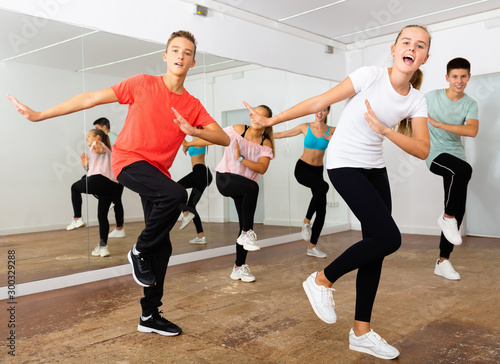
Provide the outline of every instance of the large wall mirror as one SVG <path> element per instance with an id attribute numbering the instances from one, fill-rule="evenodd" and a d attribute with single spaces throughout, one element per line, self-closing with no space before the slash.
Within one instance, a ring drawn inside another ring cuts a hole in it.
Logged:
<path id="1" fill-rule="evenodd" d="M 108 244 L 111 255 L 104 258 L 91 256 L 91 252 L 99 241 L 97 214 L 97 198 L 84 194 L 83 217 L 88 226 L 75 230 L 66 230 L 73 217 L 70 187 L 85 174 L 80 162 L 81 153 L 87 151 L 86 136 L 96 118 L 105 117 L 110 120 L 112 132 L 120 133 L 127 111 L 126 106 L 113 104 L 38 123 L 27 122 L 4 96 L 0 104 L 2 119 L 0 124 L 2 157 L 0 164 L 3 173 L 0 185 L 2 208 L 0 212 L 0 245 L 16 251 L 16 283 L 24 283 L 102 268 L 127 264 L 126 254 L 143 228 L 142 209 L 139 196 L 125 189 L 122 197 L 125 213 L 126 238 L 109 238 Z M 35 110 L 41 110 L 54 105 L 78 93 L 109 87 L 130 76 L 140 73 L 163 75 L 166 70 L 162 57 L 165 45 L 0 10 L 1 37 L 0 66 L 2 95 L 11 94 Z M 253 105 L 267 104 L 276 114 L 305 98 L 331 88 L 334 82 L 197 52 L 196 67 L 190 71 L 185 84 L 187 90 L 201 101 L 212 116 L 223 126 L 234 124 L 249 124 L 249 117 L 242 103 L 242 99 Z M 276 140 L 276 157 L 259 183 L 261 188 L 255 229 L 259 240 L 299 233 L 311 193 L 296 182 L 293 173 L 294 167 L 303 150 L 303 137 Z M 220 195 L 213 180 L 197 205 L 208 244 L 189 244 L 196 234 L 193 222 L 180 231 L 180 220 L 172 231 L 173 255 L 182 254 L 233 245 L 238 234 L 238 222 L 232 211 L 232 202 Z M 347 207 L 329 185 L 326 227 L 347 224 Z M 181 149 L 170 171 L 174 180 L 178 181 L 191 171 L 191 160 Z M 205 163 L 213 173 L 223 153 L 223 147 L 209 146 Z M 277 132 L 304 122 L 313 122 L 314 115 L 274 127 Z M 6 286 L 6 253 L 0 259 L 0 286 Z M 333 107 L 327 123 L 335 126 L 342 105 Z M 116 226 L 112 207 L 109 212 L 110 230 Z"/>

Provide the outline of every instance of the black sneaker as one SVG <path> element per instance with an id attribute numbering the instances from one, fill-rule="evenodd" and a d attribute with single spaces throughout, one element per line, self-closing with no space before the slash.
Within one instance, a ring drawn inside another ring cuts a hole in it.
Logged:
<path id="1" fill-rule="evenodd" d="M 178 335 L 182 333 L 182 329 L 173 323 L 169 321 L 160 315 L 162 311 L 151 314 L 146 320 L 141 314 L 140 321 L 138 328 L 138 332 L 149 333 L 155 333 L 166 336 L 174 336 Z"/>
<path id="2" fill-rule="evenodd" d="M 128 254 L 128 259 L 132 267 L 132 272 L 134 279 L 136 283 L 144 287 L 148 287 L 156 285 L 155 277 L 150 264 L 150 259 L 146 257 L 142 257 L 141 255 L 135 255 L 131 250 Z"/>

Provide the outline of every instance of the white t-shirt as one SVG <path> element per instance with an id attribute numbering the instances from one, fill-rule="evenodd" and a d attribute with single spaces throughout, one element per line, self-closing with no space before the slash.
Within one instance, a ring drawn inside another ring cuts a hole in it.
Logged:
<path id="1" fill-rule="evenodd" d="M 375 66 L 365 66 L 348 75 L 357 94 L 348 99 L 342 112 L 338 125 L 327 150 L 327 160 L 326 165 L 327 169 L 347 167 L 364 168 L 368 169 L 385 167 L 382 144 L 384 137 L 371 129 L 364 116 L 367 109 L 365 103 L 367 99 L 380 122 L 393 129 L 404 118 L 423 117 L 427 118 L 427 107 L 425 98 L 421 92 L 411 87 L 410 92 L 405 96 L 398 94 L 391 85 L 387 68 L 383 68 Z"/>

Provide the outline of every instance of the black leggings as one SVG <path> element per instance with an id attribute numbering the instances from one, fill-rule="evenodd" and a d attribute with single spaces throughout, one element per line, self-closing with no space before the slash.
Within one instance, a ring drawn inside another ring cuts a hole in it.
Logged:
<path id="1" fill-rule="evenodd" d="M 401 235 L 391 215 L 391 198 L 389 182 L 386 169 L 339 168 L 328 170 L 329 177 L 334 187 L 346 202 L 351 210 L 361 223 L 363 239 L 350 247 L 329 265 L 324 270 L 326 278 L 333 283 L 348 272 L 358 269 L 356 281 L 356 299 L 355 320 L 366 322 L 370 322 L 372 310 L 381 274 L 384 257 L 398 250 L 401 244 Z"/>
<path id="2" fill-rule="evenodd" d="M 234 201 L 238 216 L 239 226 L 238 237 L 242 231 L 247 231 L 254 228 L 253 227 L 259 189 L 257 182 L 236 174 L 228 173 L 224 173 L 216 172 L 216 184 L 219 191 L 223 196 L 231 197 Z M 242 266 L 246 261 L 247 251 L 240 245 L 236 242 L 236 266 Z"/>
<path id="3" fill-rule="evenodd" d="M 467 187 L 472 175 L 472 167 L 466 161 L 446 153 L 442 153 L 433 160 L 430 166 L 430 171 L 433 173 L 443 177 L 444 195 L 444 212 L 451 216 L 455 216 L 459 228 L 460 228 L 465 212 L 467 192 Z M 440 257 L 449 259 L 450 255 L 453 250 L 454 245 L 447 240 L 442 232 L 440 242 Z"/>
<path id="4" fill-rule="evenodd" d="M 195 164 L 193 168 L 192 172 L 187 175 L 177 182 L 186 189 L 192 188 L 192 190 L 186 206 L 183 207 L 183 210 L 192 212 L 195 216 L 193 220 L 198 234 L 203 232 L 201 220 L 197 211 L 196 206 L 201 198 L 204 191 L 211 183 L 213 178 L 209 169 L 203 164 Z"/>
<path id="5" fill-rule="evenodd" d="M 107 178 L 99 174 L 88 177 L 85 175 L 71 186 L 71 197 L 74 213 L 74 217 L 78 218 L 82 217 L 82 193 L 91 194 L 95 195 L 98 199 L 98 215 L 100 240 L 105 243 L 107 242 L 109 231 L 108 211 L 112 201 L 123 191 L 123 187 Z"/>
<path id="6" fill-rule="evenodd" d="M 117 190 L 115 194 L 113 196 L 112 202 L 114 205 L 114 209 L 115 219 L 117 227 L 123 227 L 124 223 L 124 210 L 122 202 L 122 196 L 124 188 L 122 184 L 118 184 Z"/>
<path id="7" fill-rule="evenodd" d="M 164 283 L 169 259 L 172 253 L 172 245 L 170 239 L 170 231 L 177 221 L 179 214 L 179 206 L 186 203 L 187 193 L 185 189 L 163 173 L 157 168 L 145 161 L 138 161 L 124 167 L 117 177 L 118 181 L 126 187 L 140 195 L 144 213 L 145 227 L 138 238 L 136 245 L 136 249 L 151 259 L 151 267 L 157 283 L 153 286 L 144 288 L 144 296 L 141 301 L 143 315 L 147 316 L 156 311 L 162 304 L 161 300 L 163 295 Z"/>
<path id="8" fill-rule="evenodd" d="M 310 242 L 311 243 L 316 245 L 323 228 L 326 214 L 327 194 L 329 187 L 328 183 L 323 178 L 323 166 L 312 166 L 299 159 L 296 164 L 294 175 L 297 181 L 301 184 L 311 189 L 312 193 L 312 197 L 305 217 L 310 220 L 312 219 L 314 213 L 316 213 L 316 217 L 312 226 L 312 232 Z"/>

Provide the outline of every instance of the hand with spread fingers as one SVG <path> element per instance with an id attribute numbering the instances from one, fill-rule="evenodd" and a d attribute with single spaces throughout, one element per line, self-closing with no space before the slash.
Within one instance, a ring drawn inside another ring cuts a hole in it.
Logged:
<path id="1" fill-rule="evenodd" d="M 367 108 L 367 112 L 364 115 L 365 118 L 372 130 L 379 134 L 384 135 L 386 135 L 385 134 L 389 128 L 383 124 L 379 121 L 368 100 L 365 100 L 365 104 Z"/>

